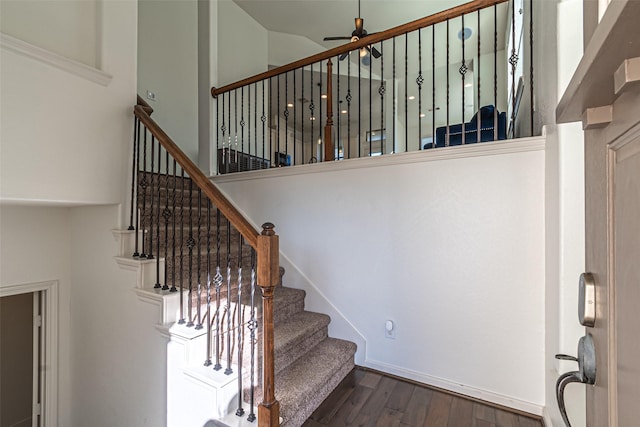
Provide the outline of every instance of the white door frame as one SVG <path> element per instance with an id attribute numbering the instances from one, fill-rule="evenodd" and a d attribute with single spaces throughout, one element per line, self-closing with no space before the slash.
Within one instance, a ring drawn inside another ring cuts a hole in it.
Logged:
<path id="1" fill-rule="evenodd" d="M 40 349 L 41 389 L 40 398 L 42 427 L 57 427 L 58 391 L 58 285 L 57 280 L 42 282 L 0 286 L 0 297 L 41 292 L 42 336 Z"/>

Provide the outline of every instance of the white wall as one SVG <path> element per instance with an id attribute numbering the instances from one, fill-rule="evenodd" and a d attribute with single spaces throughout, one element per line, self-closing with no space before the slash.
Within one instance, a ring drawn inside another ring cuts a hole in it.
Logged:
<path id="1" fill-rule="evenodd" d="M 165 1 L 141 0 L 138 4 L 138 94 L 147 100 L 154 110 L 152 117 L 192 160 L 196 160 L 198 151 L 198 2 L 191 0 L 169 0 Z M 147 91 L 153 92 L 156 96 L 155 101 L 147 99 Z"/>
<path id="2" fill-rule="evenodd" d="M 324 47 L 303 36 L 272 31 L 268 31 L 268 62 L 269 66 L 281 66 L 299 60 L 326 50 Z"/>
<path id="3" fill-rule="evenodd" d="M 214 83 L 219 87 L 265 71 L 268 67 L 268 31 L 258 23 L 231 0 L 217 0 L 218 6 L 218 25 L 217 29 L 218 39 L 217 75 L 219 80 Z"/>
<path id="4" fill-rule="evenodd" d="M 297 167 L 283 169 L 277 178 L 262 172 L 245 174 L 245 178 L 219 177 L 214 179 L 246 215 L 257 224 L 272 220 L 280 237 L 281 251 L 366 339 L 366 365 L 408 377 L 540 413 L 544 400 L 544 154 L 540 143 L 521 152 L 438 160 L 441 150 L 306 166 L 307 173 L 295 174 Z M 398 332 L 395 340 L 383 338 L 386 319 L 394 320 Z M 450 149 L 452 153 L 474 153 L 474 146 Z M 348 165 L 372 166 L 349 170 Z"/>
<path id="5" fill-rule="evenodd" d="M 119 205 L 112 206 L 72 208 L 70 214 L 70 240 L 72 293 L 70 297 L 72 342 L 70 362 L 73 367 L 73 410 L 71 423 L 60 423 L 59 426 L 122 426 L 164 426 L 166 422 L 166 345 L 166 341 L 155 328 L 159 317 L 159 310 L 156 306 L 140 302 L 133 291 L 136 284 L 136 272 L 120 270 L 113 257 L 119 254 L 119 241 L 112 236 L 111 230 L 118 228 Z"/>
<path id="6" fill-rule="evenodd" d="M 101 12 L 101 0 L 54 0 L 45 1 L 39 0 L 3 0 L 0 4 L 0 27 L 2 32 L 47 49 L 95 68 L 100 66 L 101 36 L 100 32 Z"/>
<path id="7" fill-rule="evenodd" d="M 24 207 L 0 205 L 0 287 L 54 280 L 58 281 L 59 316 L 58 321 L 58 399 L 58 426 L 70 426 L 74 402 L 71 395 L 73 371 L 71 361 L 72 334 L 71 329 L 72 319 L 70 302 L 72 293 L 70 268 L 71 262 L 71 235 L 70 212 L 68 208 L 39 207 Z"/>
<path id="8" fill-rule="evenodd" d="M 0 197 L 2 201 L 75 204 L 119 202 L 122 196 L 128 169 L 125 165 L 132 137 L 132 107 L 135 102 L 136 3 L 132 0 L 102 3 L 102 44 L 101 71 L 79 64 L 76 68 L 103 76 L 111 76 L 104 85 L 7 48 L 3 42 L 1 53 L 1 96 Z"/>

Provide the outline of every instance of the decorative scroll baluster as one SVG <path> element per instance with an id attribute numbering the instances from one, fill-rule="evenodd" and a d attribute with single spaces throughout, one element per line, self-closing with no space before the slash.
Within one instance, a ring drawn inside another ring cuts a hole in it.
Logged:
<path id="1" fill-rule="evenodd" d="M 289 117 L 288 94 L 288 74 L 290 73 L 285 73 L 284 78 L 285 76 L 285 106 L 283 116 L 284 114 L 285 120 L 285 130 L 284 134 L 285 140 L 285 152 L 284 150 L 285 155 L 288 155 L 288 131 L 289 127 L 288 122 Z"/>
<path id="2" fill-rule="evenodd" d="M 515 7 L 515 0 L 512 3 L 511 30 L 512 28 L 512 47 L 511 54 L 509 58 L 509 63 L 511 66 L 511 96 L 512 100 L 511 123 L 511 130 L 510 137 L 515 137 L 515 117 L 516 97 L 515 74 L 516 69 L 518 61 L 518 55 L 516 51 L 515 17 L 516 16 Z"/>
<path id="3" fill-rule="evenodd" d="M 334 161 L 335 153 L 332 136 L 333 128 L 333 92 L 332 81 L 333 65 L 331 59 L 329 59 L 327 65 L 327 88 L 326 92 L 327 118 L 324 135 L 325 136 L 324 145 L 324 161 Z"/>
<path id="4" fill-rule="evenodd" d="M 258 323 L 256 319 L 255 300 L 255 288 L 256 284 L 255 277 L 255 250 L 251 249 L 251 267 L 250 290 L 250 319 L 248 323 L 248 328 L 250 332 L 250 391 L 249 414 L 247 419 L 250 423 L 256 420 L 256 416 L 254 412 L 255 398 L 255 357 L 256 335 L 256 331 L 258 327 Z"/>
<path id="5" fill-rule="evenodd" d="M 422 85 L 424 82 L 422 71 L 422 51 L 421 32 L 421 29 L 418 30 L 418 69 L 419 69 L 417 78 L 416 79 L 416 83 L 418 86 L 418 150 L 423 150 L 422 137 L 422 119 L 424 115 L 422 111 Z"/>
<path id="6" fill-rule="evenodd" d="M 153 287 L 158 289 L 162 288 L 160 281 L 160 214 L 161 192 L 161 154 L 162 148 L 158 140 L 158 150 L 157 154 L 158 168 L 158 172 L 156 178 L 157 193 L 156 220 L 156 257 L 157 255 L 156 264 L 156 283 Z"/>
<path id="7" fill-rule="evenodd" d="M 164 250 L 164 284 L 162 287 L 163 290 L 169 290 L 168 281 L 168 256 L 169 246 L 168 242 L 169 228 L 169 222 L 172 216 L 172 212 L 169 208 L 169 193 L 170 189 L 169 184 L 169 155 L 168 151 L 165 151 L 165 189 L 165 207 L 163 211 L 162 215 L 165 221 L 165 226 L 164 233 L 165 237 Z"/>
<path id="8" fill-rule="evenodd" d="M 207 275 L 206 296 L 206 323 L 207 327 L 206 334 L 206 358 L 204 364 L 207 367 L 212 365 L 211 346 L 211 328 L 212 328 L 210 312 L 211 304 L 211 279 L 209 274 Z"/>
<path id="9" fill-rule="evenodd" d="M 145 251 L 146 237 L 146 190 L 148 186 L 147 165 L 147 136 L 148 132 L 144 128 L 143 149 L 143 160 L 142 179 L 140 182 L 140 187 L 142 190 L 142 210 L 140 216 L 140 229 L 138 229 L 142 231 L 142 238 L 141 251 L 139 255 L 140 258 L 146 258 L 147 256 Z"/>
<path id="10" fill-rule="evenodd" d="M 319 111 L 317 123 L 318 125 L 318 136 L 319 144 L 322 145 L 322 118 L 323 114 L 322 105 L 323 107 L 322 98 L 322 83 L 323 79 L 322 72 L 322 62 L 318 63 L 319 69 L 319 81 L 317 85 L 318 87 L 318 101 Z M 318 154 L 319 160 L 320 162 L 324 161 L 323 155 L 324 153 L 322 147 L 319 147 Z"/>
<path id="11" fill-rule="evenodd" d="M 465 123 L 465 76 L 468 69 L 466 65 L 465 50 L 465 37 L 464 14 L 461 17 L 462 28 L 461 32 L 462 52 L 462 62 L 460 67 L 459 72 L 461 76 L 461 87 L 462 103 L 461 107 L 462 111 L 462 125 L 461 144 L 465 145 L 466 140 Z M 481 126 L 480 118 L 478 116 L 478 127 L 482 127 Z"/>
<path id="12" fill-rule="evenodd" d="M 348 61 L 347 66 L 347 93 L 345 99 L 347 102 L 347 139 L 346 137 L 347 143 L 347 158 L 351 158 L 351 103 L 352 99 L 351 88 L 351 61 L 349 57 L 347 57 Z"/>
<path id="13" fill-rule="evenodd" d="M 380 44 L 380 66 L 381 70 L 380 85 L 378 92 L 380 96 L 380 128 L 383 133 L 381 141 L 381 151 L 384 156 L 385 152 L 386 138 L 388 134 L 386 127 L 385 129 L 384 106 L 385 80 L 384 79 L 384 44 L 382 41 Z"/>
<path id="14" fill-rule="evenodd" d="M 215 352 L 216 362 L 214 366 L 214 370 L 220 370 L 222 367 L 221 363 L 220 350 L 221 326 L 221 321 L 220 319 L 221 315 L 220 311 L 221 301 L 221 287 L 223 282 L 223 278 L 220 271 L 221 251 L 221 214 L 218 208 L 216 210 L 216 273 L 214 277 L 214 284 L 216 296 L 216 312 L 215 316 L 216 322 L 216 336 L 215 334 L 216 345 Z"/>
<path id="15" fill-rule="evenodd" d="M 197 200 L 198 204 L 197 213 L 198 217 L 197 228 L 197 260 L 196 264 L 197 292 L 196 322 L 195 329 L 198 330 L 203 328 L 202 321 L 201 311 L 202 301 L 201 262 L 202 255 L 201 252 L 201 220 L 202 216 L 201 214 L 202 196 L 201 198 L 202 193 L 200 189 L 198 191 L 198 196 Z"/>
<path id="16" fill-rule="evenodd" d="M 311 124 L 310 125 L 311 151 L 310 155 L 313 160 L 315 157 L 313 149 L 315 143 L 314 138 L 314 132 L 313 121 L 315 120 L 314 111 L 315 107 L 314 103 L 313 90 L 313 64 L 311 64 L 310 81 L 310 88 L 311 98 L 309 107 Z"/>
<path id="17" fill-rule="evenodd" d="M 189 219 L 189 236 L 186 243 L 188 250 L 188 290 L 187 313 L 187 327 L 191 327 L 194 325 L 192 316 L 193 296 L 193 249 L 195 245 L 195 241 L 193 235 L 193 216 L 192 212 L 193 196 L 193 183 L 192 179 L 189 179 L 189 207 L 188 211 Z"/>

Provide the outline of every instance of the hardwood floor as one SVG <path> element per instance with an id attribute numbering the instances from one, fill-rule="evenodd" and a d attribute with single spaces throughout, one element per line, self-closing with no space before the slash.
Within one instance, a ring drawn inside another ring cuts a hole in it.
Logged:
<path id="1" fill-rule="evenodd" d="M 327 398 L 305 423 L 302 427 L 336 426 L 419 427 L 543 427 L 542 421 L 520 414 L 507 411 L 456 395 L 447 393 L 356 367 Z"/>

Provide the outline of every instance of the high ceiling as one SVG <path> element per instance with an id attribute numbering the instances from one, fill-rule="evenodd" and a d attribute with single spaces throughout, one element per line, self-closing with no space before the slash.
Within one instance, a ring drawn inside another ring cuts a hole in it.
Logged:
<path id="1" fill-rule="evenodd" d="M 350 35 L 354 28 L 354 20 L 358 15 L 358 0 L 234 0 L 242 9 L 268 30 L 304 36 L 327 48 L 338 46 L 341 42 L 326 42 L 322 40 L 325 36 L 345 36 Z M 364 27 L 369 33 L 381 31 L 430 15 L 467 2 L 464 0 L 361 0 L 360 14 L 364 21 Z"/>

